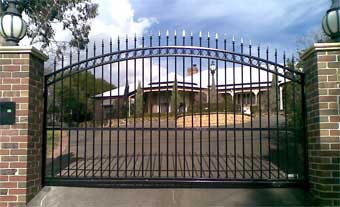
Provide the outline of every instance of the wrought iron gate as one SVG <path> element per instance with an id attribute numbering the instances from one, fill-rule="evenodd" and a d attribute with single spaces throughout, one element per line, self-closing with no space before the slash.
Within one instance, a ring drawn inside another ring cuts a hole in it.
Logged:
<path id="1" fill-rule="evenodd" d="M 243 43 L 237 44 L 235 40 L 220 39 L 216 37 L 188 36 L 183 31 L 183 35 L 152 36 L 112 41 L 78 51 L 72 50 L 54 62 L 54 70 L 45 77 L 45 137 L 44 142 L 45 172 L 45 181 L 46 185 L 109 186 L 162 186 L 175 185 L 215 187 L 220 186 L 282 186 L 303 184 L 306 178 L 304 106 L 304 74 L 294 68 L 294 58 L 290 59 L 284 54 Z"/>

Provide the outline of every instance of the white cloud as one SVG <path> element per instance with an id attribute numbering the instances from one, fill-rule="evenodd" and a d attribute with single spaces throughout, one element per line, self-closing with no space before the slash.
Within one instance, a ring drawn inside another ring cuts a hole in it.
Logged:
<path id="1" fill-rule="evenodd" d="M 108 39 L 111 37 L 115 38 L 119 35 L 134 34 L 141 34 L 145 32 L 148 28 L 157 22 L 157 20 L 153 18 L 146 17 L 135 19 L 134 12 L 132 5 L 129 0 L 96 0 L 92 1 L 99 4 L 99 15 L 94 19 L 92 23 L 92 27 L 90 35 L 90 41 L 94 41 L 104 39 Z M 55 36 L 56 41 L 70 41 L 71 37 L 71 33 L 68 31 L 63 29 L 62 23 L 56 23 L 52 25 L 56 31 Z M 25 38 L 21 43 L 21 45 L 29 45 L 31 39 Z M 40 48 L 40 44 L 35 44 L 36 47 Z"/>
<path id="2" fill-rule="evenodd" d="M 146 17 L 135 19 L 134 12 L 130 0 L 96 0 L 93 2 L 99 3 L 99 15 L 92 24 L 92 30 L 90 35 L 90 39 L 96 39 L 110 37 L 115 37 L 119 35 L 124 35 L 128 34 L 132 35 L 136 33 L 138 35 L 142 34 L 146 30 L 155 23 L 157 23 L 157 20 L 153 18 L 148 18 Z"/>

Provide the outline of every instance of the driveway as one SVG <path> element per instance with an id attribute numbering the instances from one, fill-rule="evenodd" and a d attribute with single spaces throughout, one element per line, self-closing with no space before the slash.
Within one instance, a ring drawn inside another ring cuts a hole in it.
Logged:
<path id="1" fill-rule="evenodd" d="M 303 190 L 297 189 L 108 189 L 86 188 L 45 187 L 29 204 L 28 207 L 117 207 L 192 207 L 222 207 L 245 206 L 249 207 L 258 206 L 292 206 L 296 207 L 301 206 L 314 206 L 308 195 Z"/>
<path id="2" fill-rule="evenodd" d="M 245 178 L 260 179 L 287 177 L 288 173 L 284 171 L 283 164 L 297 165 L 287 158 L 287 150 L 281 152 L 281 169 L 278 165 L 277 140 L 278 134 L 284 135 L 289 132 L 279 128 L 268 130 L 262 128 L 268 127 L 267 119 L 263 117 L 261 123 L 256 119 L 251 123 L 239 126 L 227 128 L 181 128 L 172 130 L 174 124 L 160 121 L 148 122 L 141 126 L 141 122 L 124 124 L 118 128 L 98 128 L 90 129 L 86 128 L 63 130 L 69 137 L 69 142 L 62 145 L 67 146 L 63 153 L 63 156 L 57 157 L 47 165 L 47 175 L 62 176 L 68 176 L 113 177 L 117 175 L 129 177 L 150 177 L 154 176 L 165 177 L 175 177 L 220 178 L 218 177 L 245 179 Z M 274 117 L 271 121 L 271 126 L 279 126 Z M 291 172 L 298 172 L 294 168 Z M 288 150 L 288 145 L 283 146 Z"/>

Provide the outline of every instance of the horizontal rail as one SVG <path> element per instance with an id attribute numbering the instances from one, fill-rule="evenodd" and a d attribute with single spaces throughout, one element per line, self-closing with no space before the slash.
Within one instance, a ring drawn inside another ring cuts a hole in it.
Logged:
<path id="1" fill-rule="evenodd" d="M 282 179 L 273 181 L 263 180 L 247 180 L 239 179 L 241 180 L 229 179 L 189 179 L 191 178 L 181 179 L 178 178 L 174 179 L 165 179 L 151 178 L 147 179 L 135 178 L 123 179 L 111 178 L 107 179 L 103 178 L 57 178 L 45 177 L 45 184 L 48 186 L 52 186 L 89 187 L 105 187 L 110 188 L 114 187 L 125 188 L 167 188 L 171 187 L 180 188 L 192 187 L 199 188 L 252 188 L 256 187 L 265 188 L 270 188 L 274 187 L 279 188 L 295 187 L 302 188 L 306 188 L 306 180 L 286 180 Z"/>

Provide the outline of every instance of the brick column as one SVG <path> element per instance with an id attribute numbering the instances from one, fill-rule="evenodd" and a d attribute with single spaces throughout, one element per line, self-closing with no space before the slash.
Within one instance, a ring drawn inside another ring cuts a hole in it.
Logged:
<path id="1" fill-rule="evenodd" d="M 43 86 L 44 64 L 48 57 L 33 47 L 0 47 L 0 102 L 7 101 L 16 102 L 16 124 L 0 126 L 0 207 L 6 206 L 25 206 L 37 193 L 41 189 L 42 155 L 42 137 L 43 115 Z"/>
<path id="2" fill-rule="evenodd" d="M 310 188 L 312 193 L 315 197 L 323 205 L 331 205 L 340 206 L 340 43 L 323 43 L 321 44 L 316 44 L 303 55 L 302 59 L 304 63 L 305 75 L 305 80 L 307 111 L 307 126 L 309 165 L 309 174 Z"/>

